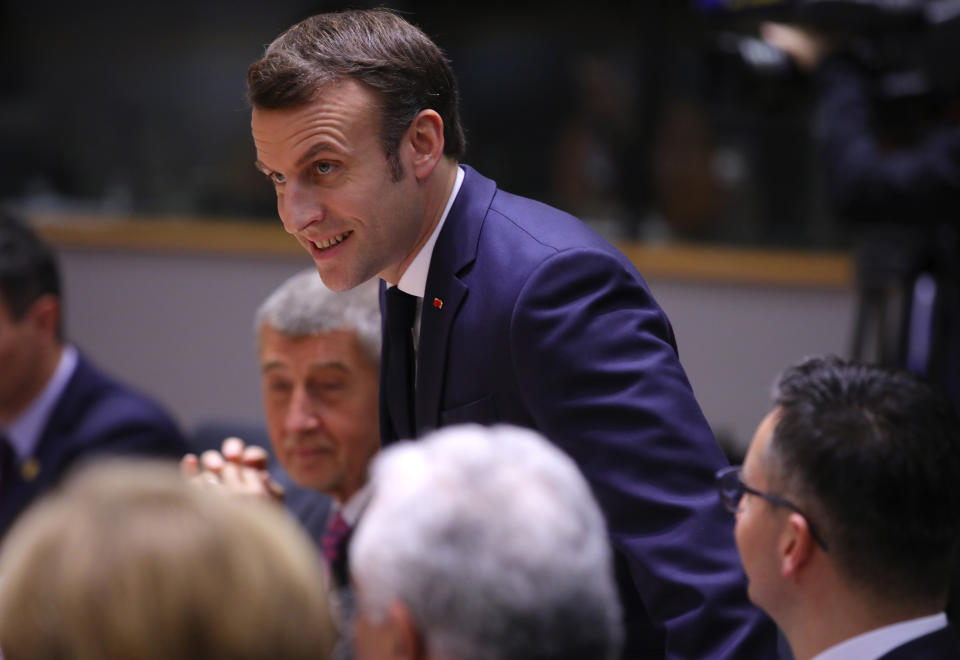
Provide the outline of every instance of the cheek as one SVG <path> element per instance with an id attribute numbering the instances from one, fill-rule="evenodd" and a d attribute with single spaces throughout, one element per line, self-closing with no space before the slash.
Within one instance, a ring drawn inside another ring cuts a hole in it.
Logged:
<path id="1" fill-rule="evenodd" d="M 748 517 L 743 513 L 735 513 L 734 532 L 735 542 L 742 561 L 745 562 L 750 552 L 750 542 L 749 540 L 750 534 Z"/>
<path id="2" fill-rule="evenodd" d="M 276 402 L 270 400 L 269 396 L 264 396 L 264 411 L 266 424 L 269 437 L 276 453 L 278 449 L 278 445 L 282 445 L 286 413 L 286 406 L 280 403 Z"/>

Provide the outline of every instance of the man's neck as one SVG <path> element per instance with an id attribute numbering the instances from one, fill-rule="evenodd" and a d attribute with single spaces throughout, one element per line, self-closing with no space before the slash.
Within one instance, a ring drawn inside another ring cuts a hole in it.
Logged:
<path id="1" fill-rule="evenodd" d="M 58 367 L 63 351 L 63 344 L 55 343 L 41 351 L 33 370 L 19 387 L 16 398 L 12 400 L 3 402 L 0 406 L 0 425 L 9 426 L 37 398 L 47 385 Z"/>
<path id="2" fill-rule="evenodd" d="M 407 268 L 427 242 L 436 228 L 441 218 L 457 178 L 458 163 L 451 158 L 443 157 L 429 177 L 420 184 L 425 187 L 424 194 L 424 214 L 425 222 L 414 246 L 398 268 L 393 273 L 381 272 L 380 277 L 391 284 L 397 284 Z"/>

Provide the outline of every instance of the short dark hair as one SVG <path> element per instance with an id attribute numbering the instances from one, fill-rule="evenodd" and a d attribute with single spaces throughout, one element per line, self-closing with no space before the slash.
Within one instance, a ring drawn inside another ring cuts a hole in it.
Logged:
<path id="1" fill-rule="evenodd" d="M 396 151 L 404 133 L 420 110 L 433 109 L 441 116 L 444 126 L 444 154 L 460 160 L 465 150 L 465 139 L 459 116 L 459 94 L 455 78 L 449 62 L 439 47 L 422 31 L 386 8 L 318 14 L 306 19 L 288 29 L 268 46 L 263 57 L 250 66 L 247 73 L 248 99 L 254 107 L 266 109 L 286 109 L 300 107 L 312 101 L 321 85 L 350 77 L 374 90 L 379 96 L 382 114 L 381 141 L 396 180 L 403 176 Z"/>
<path id="2" fill-rule="evenodd" d="M 950 570 L 960 542 L 960 443 L 958 417 L 947 401 L 911 373 L 841 360 L 833 356 L 809 359 L 784 371 L 776 386 L 774 396 L 778 416 L 768 452 L 771 480 L 809 513 L 825 537 L 838 566 L 851 580 L 879 596 L 927 605 L 936 602 L 943 607 Z"/>
<path id="3" fill-rule="evenodd" d="M 44 295 L 53 295 L 61 299 L 61 286 L 57 259 L 53 250 L 24 222 L 6 210 L 0 209 L 0 297 L 14 320 L 21 320 L 37 300 Z"/>

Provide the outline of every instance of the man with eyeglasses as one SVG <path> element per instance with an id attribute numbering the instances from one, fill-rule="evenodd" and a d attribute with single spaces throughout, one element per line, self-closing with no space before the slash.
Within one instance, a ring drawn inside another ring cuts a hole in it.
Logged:
<path id="1" fill-rule="evenodd" d="M 722 502 L 736 514 L 735 538 L 749 582 L 749 597 L 775 620 L 785 634 L 797 660 L 883 660 L 960 658 L 960 642 L 945 613 L 951 566 L 960 548 L 960 423 L 950 405 L 912 375 L 830 358 L 812 358 L 785 370 L 775 388 L 773 409 L 760 423 L 742 466 L 721 470 L 716 478 Z"/>

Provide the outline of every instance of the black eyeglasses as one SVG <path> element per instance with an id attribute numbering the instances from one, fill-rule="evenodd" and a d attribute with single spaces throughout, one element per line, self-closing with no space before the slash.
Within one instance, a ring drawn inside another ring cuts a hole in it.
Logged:
<path id="1" fill-rule="evenodd" d="M 742 479 L 742 466 L 732 466 L 719 470 L 716 474 L 716 484 L 721 501 L 731 513 L 739 512 L 739 505 L 744 494 L 748 493 L 762 498 L 775 505 L 787 508 L 804 517 L 807 523 L 811 535 L 814 540 L 825 552 L 828 548 L 827 544 L 817 532 L 808 516 L 791 502 L 775 495 L 762 492 L 747 486 Z"/>

